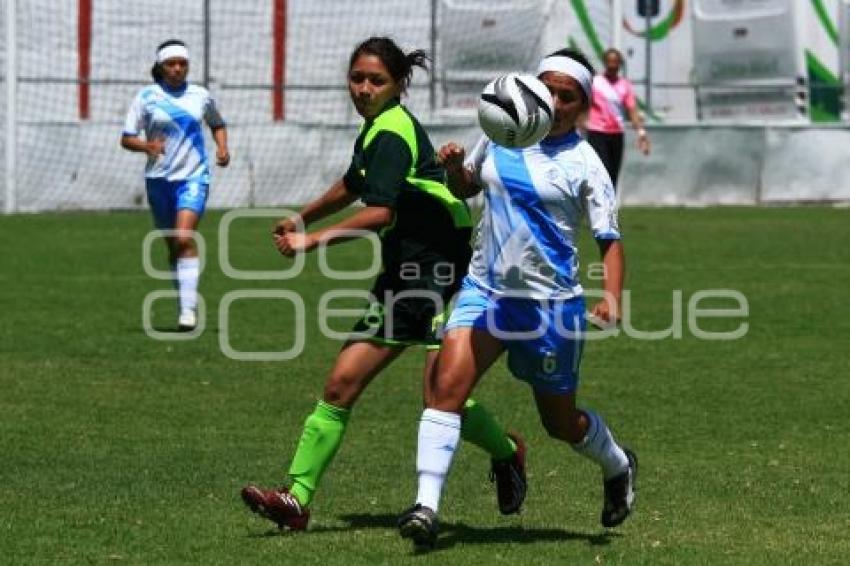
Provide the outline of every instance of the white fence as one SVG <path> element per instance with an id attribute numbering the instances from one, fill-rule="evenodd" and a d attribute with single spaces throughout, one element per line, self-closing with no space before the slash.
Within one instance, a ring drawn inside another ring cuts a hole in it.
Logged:
<path id="1" fill-rule="evenodd" d="M 187 40 L 193 53 L 191 80 L 206 78 L 228 121 L 233 161 L 228 169 L 215 168 L 209 206 L 213 208 L 299 204 L 318 194 L 347 168 L 358 120 L 348 101 L 343 83 L 349 49 L 370 34 L 392 34 L 405 49 L 426 48 L 437 54 L 432 74 L 416 73 L 408 101 L 438 143 L 452 139 L 471 144 L 478 134 L 473 114 L 461 107 L 473 105 L 480 85 L 465 81 L 477 71 L 498 72 L 501 65 L 530 67 L 542 53 L 563 45 L 572 3 L 564 0 L 364 0 L 355 3 L 336 0 L 135 0 L 0 0 L 0 67 L 5 82 L 0 95 L 0 185 L 0 210 L 27 212 L 73 209 L 144 209 L 143 156 L 123 151 L 118 145 L 124 113 L 134 93 L 145 83 L 156 43 L 175 36 Z M 629 147 L 620 184 L 624 205 L 698 205 L 850 200 L 850 161 L 842 154 L 850 135 L 845 128 L 703 125 L 653 126 L 654 153 L 646 159 Z M 272 120 L 273 7 L 287 5 L 285 121 Z M 84 5 L 90 6 L 90 79 L 80 80 L 80 13 Z M 502 52 L 506 37 L 527 37 L 527 44 L 510 44 L 518 56 L 509 60 Z M 86 84 L 89 117 L 80 117 L 80 89 Z M 11 70 L 17 81 L 5 81 Z M 489 75 L 478 73 L 479 84 Z M 6 38 L 18 37 L 13 46 Z"/>
<path id="2" fill-rule="evenodd" d="M 697 125 L 656 126 L 649 131 L 654 146 L 651 155 L 644 158 L 635 148 L 631 139 L 627 140 L 626 158 L 620 182 L 620 196 L 624 205 L 662 205 L 769 204 L 850 201 L 850 161 L 847 157 L 847 149 L 850 145 L 850 131 L 846 127 L 784 126 L 721 126 Z"/>
<path id="3" fill-rule="evenodd" d="M 837 127 L 680 125 L 651 127 L 653 150 L 649 156 L 640 155 L 629 136 L 619 194 L 624 205 L 738 205 L 850 201 L 850 163 L 846 148 L 850 147 L 850 129 Z M 28 189 L 18 195 L 18 210 L 25 212 L 58 209 L 129 209 L 145 207 L 140 158 L 121 149 L 112 124 L 82 128 L 69 126 L 19 126 L 21 155 L 19 181 Z M 356 129 L 350 126 L 284 124 L 280 125 L 232 127 L 230 133 L 233 162 L 228 169 L 215 168 L 209 206 L 213 208 L 301 204 L 323 191 L 347 166 Z M 426 124 L 436 144 L 454 140 L 471 145 L 480 133 L 475 125 Z M 40 166 L 38 149 L 59 143 L 76 145 L 88 159 L 62 161 L 50 167 Z M 281 155 L 279 160 L 267 159 L 268 155 Z"/>

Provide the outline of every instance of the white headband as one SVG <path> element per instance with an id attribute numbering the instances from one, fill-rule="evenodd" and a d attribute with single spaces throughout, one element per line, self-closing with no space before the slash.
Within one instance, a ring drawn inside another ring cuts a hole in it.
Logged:
<path id="1" fill-rule="evenodd" d="M 579 83 L 587 98 L 588 102 L 592 99 L 591 91 L 593 78 L 589 70 L 583 65 L 577 61 L 566 56 L 551 56 L 542 59 L 537 70 L 538 77 L 544 73 L 552 71 L 565 74 L 573 78 Z"/>
<path id="2" fill-rule="evenodd" d="M 187 48 L 182 45 L 169 45 L 164 47 L 157 52 L 157 63 L 162 63 L 166 60 L 172 58 L 182 58 L 188 61 L 189 59 L 189 54 Z"/>

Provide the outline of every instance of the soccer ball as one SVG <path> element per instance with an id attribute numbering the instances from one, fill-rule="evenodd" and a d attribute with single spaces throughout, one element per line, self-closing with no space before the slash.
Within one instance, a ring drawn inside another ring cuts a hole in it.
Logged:
<path id="1" fill-rule="evenodd" d="M 495 79 L 485 86 L 479 99 L 478 112 L 479 123 L 485 134 L 494 142 L 505 147 L 518 148 L 530 146 L 542 140 L 549 132 L 553 121 L 554 105 L 549 89 L 537 78 L 529 74 L 509 73 Z"/>

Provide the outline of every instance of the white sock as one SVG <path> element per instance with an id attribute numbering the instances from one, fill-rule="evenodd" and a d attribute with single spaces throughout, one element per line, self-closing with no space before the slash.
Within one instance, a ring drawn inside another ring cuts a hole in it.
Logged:
<path id="1" fill-rule="evenodd" d="M 179 258 L 176 263 L 177 282 L 178 286 L 180 309 L 181 313 L 187 310 L 195 310 L 197 306 L 197 290 L 198 284 L 200 263 L 198 257 L 189 257 L 185 258 Z"/>
<path id="2" fill-rule="evenodd" d="M 591 411 L 583 409 L 589 423 L 588 429 L 585 438 L 577 444 L 570 445 L 575 451 L 600 465 L 602 469 L 605 481 L 626 471 L 629 464 L 627 455 L 614 440 L 602 417 Z"/>
<path id="3" fill-rule="evenodd" d="M 171 282 L 175 290 L 179 290 L 179 282 L 177 276 L 177 259 L 173 260 L 169 260 L 169 264 L 171 276 Z"/>
<path id="4" fill-rule="evenodd" d="M 437 512 L 442 489 L 460 438 L 461 418 L 459 414 L 431 409 L 424 409 L 419 425 L 417 458 L 418 492 L 416 502 Z"/>

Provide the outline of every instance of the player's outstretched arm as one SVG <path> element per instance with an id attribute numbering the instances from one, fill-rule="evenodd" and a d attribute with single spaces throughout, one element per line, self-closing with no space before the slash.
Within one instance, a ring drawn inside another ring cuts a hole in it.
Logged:
<path id="1" fill-rule="evenodd" d="M 394 218 L 394 212 L 392 208 L 381 206 L 366 206 L 350 217 L 329 227 L 310 233 L 301 233 L 292 231 L 274 235 L 275 245 L 280 252 L 287 257 L 291 257 L 300 252 L 308 252 L 321 245 L 333 245 L 363 236 L 362 231 L 376 231 L 391 224 Z"/>
<path id="2" fill-rule="evenodd" d="M 306 228 L 310 224 L 341 210 L 357 199 L 357 195 L 347 190 L 343 179 L 339 179 L 328 188 L 325 193 L 305 205 L 297 216 L 282 219 L 274 226 L 273 235 L 281 235 L 287 232 L 295 231 L 299 222 Z"/>

